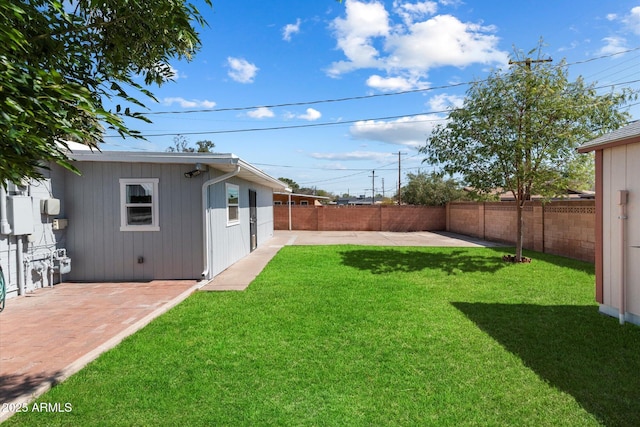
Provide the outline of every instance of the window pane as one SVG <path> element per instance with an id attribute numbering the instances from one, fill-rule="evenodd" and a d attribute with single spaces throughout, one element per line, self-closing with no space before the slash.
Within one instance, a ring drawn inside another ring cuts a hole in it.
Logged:
<path id="1" fill-rule="evenodd" d="M 235 221 L 239 219 L 239 214 L 238 216 L 239 208 L 236 206 L 229 206 L 228 209 L 228 221 Z"/>
<path id="2" fill-rule="evenodd" d="M 227 190 L 228 204 L 231 205 L 233 204 L 236 205 L 239 203 L 239 190 L 238 188 L 228 187 Z"/>
<path id="3" fill-rule="evenodd" d="M 127 207 L 127 225 L 152 225 L 152 207 Z"/>
<path id="4" fill-rule="evenodd" d="M 126 203 L 152 203 L 153 184 L 149 183 L 144 183 L 142 184 L 134 184 L 126 186 Z"/>

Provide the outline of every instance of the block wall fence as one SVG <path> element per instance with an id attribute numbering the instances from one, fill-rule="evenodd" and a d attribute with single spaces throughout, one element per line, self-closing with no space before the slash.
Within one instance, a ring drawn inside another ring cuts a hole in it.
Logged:
<path id="1" fill-rule="evenodd" d="M 291 224 L 293 230 L 336 231 L 387 231 L 402 232 L 432 230 L 446 230 L 446 207 L 380 205 L 348 206 L 329 205 L 321 206 L 306 206 L 292 205 L 291 210 Z M 274 229 L 279 230 L 289 230 L 289 205 L 274 205 Z"/>
<path id="2" fill-rule="evenodd" d="M 448 231 L 481 239 L 515 245 L 516 221 L 516 203 L 504 202 L 458 202 L 442 207 L 378 205 L 372 206 L 291 206 L 291 225 L 293 230 L 336 231 L 392 231 L 399 232 L 422 231 Z M 595 261 L 595 202 L 591 200 L 577 201 L 556 201 L 543 204 L 539 202 L 528 203 L 523 210 L 524 228 L 524 247 L 531 250 L 559 255 L 590 262 Z M 276 230 L 289 230 L 289 206 L 274 206 L 274 226 Z"/>

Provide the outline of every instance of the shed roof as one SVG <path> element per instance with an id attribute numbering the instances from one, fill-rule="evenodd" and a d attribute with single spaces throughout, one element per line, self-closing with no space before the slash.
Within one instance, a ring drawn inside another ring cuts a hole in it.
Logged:
<path id="1" fill-rule="evenodd" d="M 240 167 L 239 177 L 247 181 L 263 185 L 278 191 L 291 191 L 287 184 L 271 176 L 235 155 L 230 153 L 193 153 L 171 152 L 143 152 L 75 150 L 68 155 L 74 160 L 81 162 L 112 162 L 135 163 L 176 164 L 194 165 L 198 164 L 207 165 L 226 173 L 233 171 L 236 167 Z"/>
<path id="2" fill-rule="evenodd" d="M 610 132 L 582 145 L 577 150 L 582 153 L 626 144 L 640 142 L 640 120 L 637 120 L 617 130 Z"/>

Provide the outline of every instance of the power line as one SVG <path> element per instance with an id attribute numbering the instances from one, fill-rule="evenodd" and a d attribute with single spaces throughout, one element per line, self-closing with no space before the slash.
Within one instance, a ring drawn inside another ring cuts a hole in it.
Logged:
<path id="1" fill-rule="evenodd" d="M 277 108 L 308 105 L 315 105 L 325 103 L 333 103 L 357 100 L 396 96 L 417 93 L 453 88 L 482 82 L 486 79 L 481 80 L 455 83 L 424 88 L 388 93 L 374 94 L 357 96 L 334 98 L 316 100 L 274 104 L 270 104 L 250 106 L 206 109 L 157 112 L 141 112 L 140 115 L 190 114 L 197 113 L 206 113 L 254 110 L 260 108 Z M 562 63 L 557 66 L 561 67 L 566 67 L 583 64 L 624 54 L 640 50 L 640 46 L 634 48 L 595 57 L 584 60 L 567 63 Z"/>
<path id="2" fill-rule="evenodd" d="M 280 130 L 331 126 L 347 124 L 351 124 L 359 122 L 378 121 L 388 120 L 427 115 L 448 113 L 451 110 L 442 110 L 438 111 L 426 112 L 374 118 L 348 120 L 332 122 L 311 123 L 300 125 L 281 126 L 254 128 L 234 129 L 210 131 L 176 132 L 168 133 L 146 134 L 140 135 L 145 138 L 152 137 L 176 136 L 176 134 L 185 135 L 205 135 L 222 134 Z M 440 121 L 446 120 L 446 118 L 436 118 L 407 122 L 407 124 L 423 122 Z M 121 135 L 105 135 L 104 138 L 121 138 Z"/>

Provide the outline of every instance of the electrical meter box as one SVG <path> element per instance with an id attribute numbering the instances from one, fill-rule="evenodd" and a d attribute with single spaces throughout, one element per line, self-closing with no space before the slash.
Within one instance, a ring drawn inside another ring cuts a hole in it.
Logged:
<path id="1" fill-rule="evenodd" d="M 52 216 L 60 214 L 60 199 L 50 198 L 48 199 L 44 199 L 40 200 L 41 213 L 45 215 Z"/>
<path id="2" fill-rule="evenodd" d="M 8 198 L 7 209 L 9 223 L 11 224 L 12 232 L 13 235 L 28 235 L 34 233 L 34 215 L 33 211 L 32 198 L 28 196 L 15 195 Z"/>

